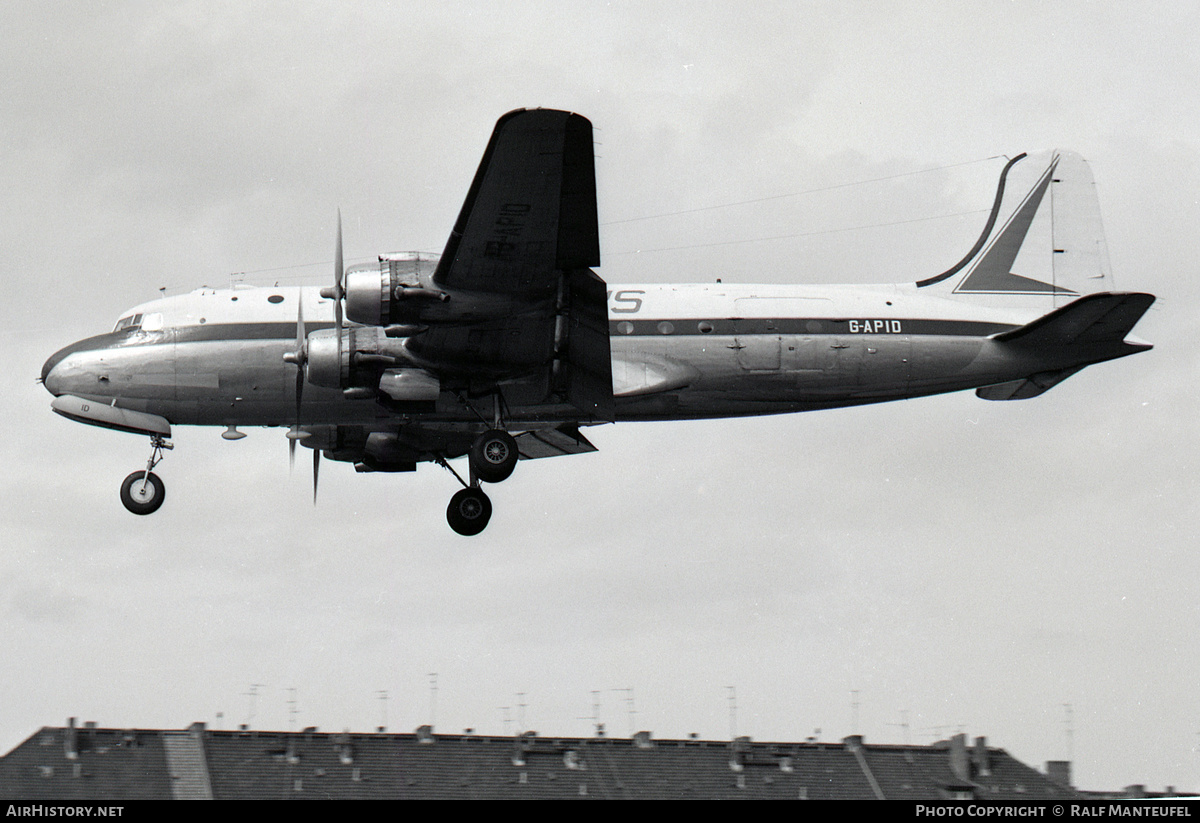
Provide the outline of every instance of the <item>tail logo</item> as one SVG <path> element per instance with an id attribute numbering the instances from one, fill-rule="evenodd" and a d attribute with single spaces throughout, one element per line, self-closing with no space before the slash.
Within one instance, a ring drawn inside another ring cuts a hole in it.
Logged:
<path id="1" fill-rule="evenodd" d="M 1049 188 L 1058 161 L 1057 157 L 1038 181 L 962 282 L 954 289 L 955 293 L 980 294 L 1078 294 L 1074 291 L 1013 273 L 1012 266 Z"/>

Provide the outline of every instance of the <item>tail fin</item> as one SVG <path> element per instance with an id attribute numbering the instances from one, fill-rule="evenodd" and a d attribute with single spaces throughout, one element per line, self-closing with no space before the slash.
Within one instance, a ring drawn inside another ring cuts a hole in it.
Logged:
<path id="1" fill-rule="evenodd" d="M 1022 154 L 1010 161 L 1001 174 L 995 201 L 982 235 L 966 257 L 945 273 L 917 282 L 917 287 L 949 296 L 983 299 L 987 304 L 1018 308 L 1039 308 L 1049 311 L 1087 294 L 1114 290 L 1093 177 L 1085 160 L 1074 152 L 1054 150 L 1030 155 Z"/>

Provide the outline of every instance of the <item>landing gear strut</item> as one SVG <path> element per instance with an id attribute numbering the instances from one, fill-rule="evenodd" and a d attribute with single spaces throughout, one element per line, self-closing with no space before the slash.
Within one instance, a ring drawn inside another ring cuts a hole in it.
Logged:
<path id="1" fill-rule="evenodd" d="M 435 457 L 437 463 L 452 473 L 464 487 L 453 496 L 447 509 L 447 520 L 452 529 L 460 535 L 473 536 L 482 532 L 489 522 L 492 512 L 492 506 L 490 500 L 480 487 L 479 479 L 472 470 L 469 485 L 449 464 L 442 455 Z"/>
<path id="2" fill-rule="evenodd" d="M 159 510 L 165 498 L 165 486 L 162 480 L 151 471 L 162 459 L 162 451 L 173 449 L 173 444 L 157 435 L 152 435 L 151 440 L 153 451 L 145 469 L 131 473 L 122 483 L 120 494 L 123 505 L 131 512 L 138 515 L 147 515 Z"/>
<path id="3" fill-rule="evenodd" d="M 469 452 L 470 483 L 466 482 L 449 464 L 444 457 L 438 457 L 437 462 L 452 473 L 464 487 L 452 497 L 447 509 L 447 520 L 452 529 L 460 535 L 473 536 L 482 532 L 490 520 L 492 509 L 491 501 L 481 487 L 481 482 L 499 483 L 512 474 L 519 456 L 515 439 L 502 429 L 492 429 L 485 432 L 476 439 Z"/>
<path id="4" fill-rule="evenodd" d="M 447 510 L 447 520 L 452 529 L 459 534 L 469 537 L 478 534 L 486 528 L 492 513 L 491 501 L 481 488 L 481 482 L 496 483 L 501 482 L 511 476 L 520 457 L 516 441 L 504 428 L 502 411 L 504 404 L 502 395 L 497 391 L 493 398 L 493 418 L 490 422 L 491 427 L 476 438 L 469 451 L 470 483 L 466 482 L 448 463 L 443 455 L 435 460 L 454 475 L 464 487 L 452 497 Z"/>

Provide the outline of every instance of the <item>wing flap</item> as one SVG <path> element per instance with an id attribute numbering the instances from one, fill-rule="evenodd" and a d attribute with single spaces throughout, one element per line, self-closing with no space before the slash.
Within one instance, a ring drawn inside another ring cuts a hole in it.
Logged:
<path id="1" fill-rule="evenodd" d="M 580 432 L 577 426 L 565 424 L 556 428 L 529 431 L 518 435 L 516 439 L 521 459 L 535 459 L 572 454 L 577 454 L 599 451 Z"/>

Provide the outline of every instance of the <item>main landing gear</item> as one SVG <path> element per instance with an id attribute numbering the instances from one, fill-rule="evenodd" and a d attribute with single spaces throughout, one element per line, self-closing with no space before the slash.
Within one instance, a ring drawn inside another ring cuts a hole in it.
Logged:
<path id="1" fill-rule="evenodd" d="M 519 455 L 515 439 L 504 430 L 494 429 L 485 432 L 476 439 L 469 452 L 470 483 L 465 483 L 443 458 L 437 461 L 453 473 L 465 487 L 452 497 L 447 510 L 447 520 L 451 528 L 460 535 L 469 536 L 477 535 L 486 528 L 492 513 L 492 503 L 480 486 L 481 482 L 497 483 L 507 479 L 515 468 Z"/>
<path id="2" fill-rule="evenodd" d="M 162 480 L 151 471 L 162 459 L 162 451 L 173 449 L 173 444 L 157 435 L 150 437 L 153 451 L 145 469 L 131 473 L 122 483 L 120 494 L 123 505 L 131 512 L 138 515 L 147 515 L 159 510 L 165 498 L 165 486 Z"/>

